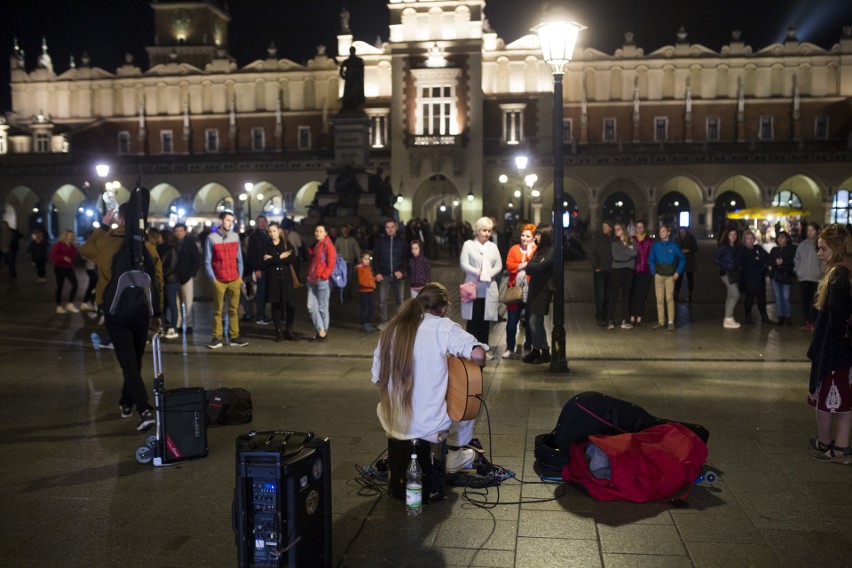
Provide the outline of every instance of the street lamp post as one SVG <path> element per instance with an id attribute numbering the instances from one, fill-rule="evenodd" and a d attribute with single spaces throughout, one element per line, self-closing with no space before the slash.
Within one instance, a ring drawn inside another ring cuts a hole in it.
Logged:
<path id="1" fill-rule="evenodd" d="M 533 28 L 539 37 L 544 60 L 551 66 L 554 79 L 554 102 L 552 135 L 553 143 L 554 183 L 553 211 L 554 219 L 554 280 L 555 290 L 552 341 L 552 357 L 550 367 L 551 373 L 565 373 L 569 372 L 565 350 L 566 338 L 564 322 L 564 270 L 563 247 L 564 174 L 562 133 L 563 113 L 563 77 L 567 64 L 571 61 L 575 45 L 579 34 L 585 27 L 559 15 Z"/>

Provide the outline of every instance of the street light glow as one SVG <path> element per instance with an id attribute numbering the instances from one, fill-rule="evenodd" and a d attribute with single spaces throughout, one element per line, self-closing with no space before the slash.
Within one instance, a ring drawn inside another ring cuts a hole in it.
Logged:
<path id="1" fill-rule="evenodd" d="M 532 29 L 538 36 L 544 60 L 551 65 L 554 73 L 563 73 L 565 67 L 572 59 L 579 32 L 587 28 L 562 16 L 556 19 L 540 24 Z"/>
<path id="2" fill-rule="evenodd" d="M 523 171 L 526 167 L 528 163 L 528 157 L 521 155 L 515 157 L 515 163 L 518 170 Z"/>
<path id="3" fill-rule="evenodd" d="M 102 178 L 106 178 L 109 175 L 110 167 L 108 164 L 101 163 L 96 165 L 95 167 L 97 175 Z"/>
<path id="4" fill-rule="evenodd" d="M 508 176 L 504 174 L 502 174 L 498 177 L 498 181 L 502 184 L 504 184 L 508 182 Z"/>
<path id="5" fill-rule="evenodd" d="M 251 182 L 246 182 L 244 185 L 245 191 L 247 192 L 251 192 L 253 189 L 254 184 Z"/>
<path id="6" fill-rule="evenodd" d="M 519 198 L 521 197 L 521 191 L 519 190 L 515 190 L 514 195 L 514 197 Z"/>

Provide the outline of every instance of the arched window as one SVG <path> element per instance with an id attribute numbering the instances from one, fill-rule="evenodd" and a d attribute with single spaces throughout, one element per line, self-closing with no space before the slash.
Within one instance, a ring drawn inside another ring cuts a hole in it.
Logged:
<path id="1" fill-rule="evenodd" d="M 783 207 L 802 208 L 801 200 L 797 194 L 789 190 L 783 190 L 776 193 L 772 201 L 772 207 Z"/>
<path id="2" fill-rule="evenodd" d="M 631 198 L 624 192 L 618 191 L 609 196 L 604 203 L 603 208 L 603 212 L 604 218 L 627 223 L 635 218 L 635 207 Z"/>
<path id="3" fill-rule="evenodd" d="M 830 218 L 832 223 L 846 224 L 849 223 L 850 215 L 849 191 L 845 189 L 840 189 L 835 193 L 832 205 Z"/>

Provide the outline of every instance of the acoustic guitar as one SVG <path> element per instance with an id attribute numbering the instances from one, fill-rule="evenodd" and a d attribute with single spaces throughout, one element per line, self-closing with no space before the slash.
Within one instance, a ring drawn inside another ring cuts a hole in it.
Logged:
<path id="1" fill-rule="evenodd" d="M 483 383 L 482 370 L 474 361 L 454 356 L 448 356 L 448 385 L 446 399 L 448 416 L 454 421 L 471 420 L 477 417 L 481 404 L 481 396 L 483 392 Z"/>

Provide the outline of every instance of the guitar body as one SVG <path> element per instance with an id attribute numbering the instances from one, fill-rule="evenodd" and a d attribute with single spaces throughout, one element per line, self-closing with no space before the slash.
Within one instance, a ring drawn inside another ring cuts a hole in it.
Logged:
<path id="1" fill-rule="evenodd" d="M 448 416 L 454 421 L 471 420 L 477 417 L 481 404 L 480 396 L 483 392 L 483 384 L 482 369 L 474 362 L 470 360 L 453 356 L 448 356 L 448 386 L 446 398 Z"/>

